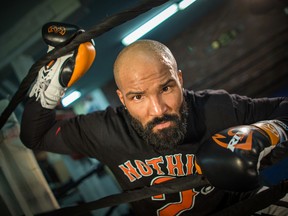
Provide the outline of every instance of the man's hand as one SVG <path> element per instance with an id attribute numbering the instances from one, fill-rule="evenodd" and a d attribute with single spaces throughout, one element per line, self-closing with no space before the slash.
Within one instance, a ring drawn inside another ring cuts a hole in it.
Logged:
<path id="1" fill-rule="evenodd" d="M 38 74 L 38 76 L 30 92 L 29 97 L 36 97 L 36 100 L 40 100 L 42 107 L 52 109 L 56 107 L 60 98 L 64 96 L 66 89 L 75 83 L 78 79 L 82 77 L 91 66 L 96 56 L 96 52 L 93 41 L 79 44 L 77 49 L 57 59 L 53 60 L 41 68 Z M 48 46 L 48 53 L 56 47 L 62 47 L 69 43 L 73 38 L 84 31 L 77 26 L 63 23 L 52 22 L 45 24 L 42 28 L 42 35 L 43 39 Z"/>

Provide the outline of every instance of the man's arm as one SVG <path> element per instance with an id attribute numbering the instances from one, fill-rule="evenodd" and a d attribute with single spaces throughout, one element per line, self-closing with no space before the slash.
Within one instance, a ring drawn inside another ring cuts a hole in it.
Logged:
<path id="1" fill-rule="evenodd" d="M 252 174 L 257 177 L 265 159 L 266 165 L 271 165 L 287 156 L 288 118 L 288 100 L 286 97 L 264 98 L 255 98 L 255 99 L 233 94 L 228 94 L 224 91 L 219 91 L 213 99 L 213 101 L 209 103 L 215 111 L 209 117 L 206 121 L 210 120 L 209 123 L 210 132 L 216 129 L 220 130 L 210 136 L 214 139 L 209 138 L 207 142 L 202 145 L 197 155 L 198 163 L 204 167 L 203 172 L 209 170 L 207 174 L 217 174 L 216 179 L 219 175 L 216 170 L 215 166 L 220 170 L 224 172 L 226 170 L 225 175 L 221 176 L 232 184 L 235 188 L 243 186 L 244 187 L 249 186 L 254 187 L 253 184 L 243 184 L 245 176 L 238 172 L 239 175 L 234 182 L 227 176 L 232 174 L 233 172 L 237 171 L 236 167 L 240 168 L 243 172 L 249 172 L 248 176 Z M 243 135 L 238 136 L 236 132 L 240 127 L 243 133 L 247 133 L 245 140 Z M 231 161 L 214 149 L 215 148 L 225 151 L 225 155 L 230 157 Z M 268 131 L 272 132 L 269 134 L 275 134 L 275 139 L 263 138 L 269 135 Z M 261 128 L 261 130 L 257 130 L 258 136 L 251 125 L 256 126 Z M 277 121 L 277 127 L 269 127 Z M 225 129 L 217 127 L 222 127 L 226 124 L 230 125 Z M 280 128 L 281 133 L 277 132 L 273 128 Z M 231 171 L 227 171 L 224 167 L 226 166 L 230 167 Z M 249 166 L 253 167 L 254 171 L 250 172 Z M 221 183 L 223 183 L 222 188 L 227 183 L 223 180 Z M 217 119 L 210 123 L 211 119 Z M 281 140 L 273 141 L 281 137 Z M 254 147 L 250 149 L 252 142 Z M 263 122 L 267 122 L 267 124 L 262 124 Z M 267 135 L 261 136 L 266 133 Z M 216 118 L 214 116 L 216 112 Z M 272 163 L 272 157 L 274 160 Z M 257 179 L 255 179 L 257 184 Z M 260 121 L 261 125 L 259 126 Z"/>
<path id="2" fill-rule="evenodd" d="M 56 121 L 55 118 L 56 114 L 54 109 L 63 95 L 65 94 L 66 89 L 72 85 L 89 69 L 92 64 L 96 54 L 96 52 L 92 41 L 81 44 L 74 50 L 55 60 L 53 60 L 39 70 L 38 76 L 31 89 L 28 101 L 25 106 L 22 118 L 20 137 L 24 145 L 30 148 L 35 149 L 68 154 L 73 153 L 65 144 L 59 131 L 64 121 Z M 70 24 L 52 22 L 44 25 L 42 29 L 42 36 L 48 47 L 48 53 L 56 47 L 62 47 L 69 43 L 76 36 L 84 31 L 78 27 Z"/>
<path id="3" fill-rule="evenodd" d="M 254 123 L 258 121 L 265 120 L 279 120 L 283 122 L 287 125 L 288 123 L 288 98 L 286 97 L 263 98 L 258 98 L 254 99 L 243 96 L 235 95 L 231 95 L 231 96 L 235 110 L 236 115 L 238 119 L 241 124 L 249 124 Z"/>
<path id="4" fill-rule="evenodd" d="M 206 128 L 206 138 L 222 130 L 233 126 L 253 124 L 253 123 L 264 120 L 274 120 L 276 119 L 282 121 L 287 125 L 288 123 L 288 97 L 260 98 L 252 98 L 245 96 L 234 94 L 230 94 L 224 90 L 205 90 L 196 92 L 196 96 L 195 105 L 197 111 L 197 115 L 202 118 Z"/>
<path id="5" fill-rule="evenodd" d="M 62 122 L 60 121 L 56 121 L 55 118 L 56 114 L 54 109 L 47 109 L 43 108 L 39 102 L 34 100 L 36 98 L 30 98 L 26 104 L 24 110 L 22 117 L 20 134 L 20 138 L 24 145 L 30 149 L 41 150 L 58 153 L 65 154 L 71 154 L 73 153 L 70 148 L 67 147 L 63 141 L 61 134 L 58 131 Z"/>

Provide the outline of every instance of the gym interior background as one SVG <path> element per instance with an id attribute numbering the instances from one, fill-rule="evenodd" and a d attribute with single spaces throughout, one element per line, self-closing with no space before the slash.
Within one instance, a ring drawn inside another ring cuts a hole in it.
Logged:
<path id="1" fill-rule="evenodd" d="M 288 96 L 288 0 L 283 0 L 197 0 L 183 10 L 179 11 L 142 37 L 157 40 L 167 45 L 173 52 L 184 77 L 184 84 L 186 88 L 197 90 L 209 88 L 214 89 L 224 89 L 230 92 L 256 97 Z M 44 152 L 32 152 L 21 145 L 18 136 L 23 104 L 21 103 L 16 109 L 5 127 L 1 130 L 0 161 L 0 208 L 4 215 L 28 215 L 70 205 L 91 201 L 121 191 L 109 170 L 98 161 L 77 155 L 61 155 Z M 0 8 L 0 77 L 0 93 L 1 107 L 2 111 L 16 91 L 32 64 L 46 53 L 47 48 L 41 37 L 41 28 L 46 22 L 55 21 L 75 24 L 87 30 L 100 23 L 107 17 L 129 9 L 144 2 L 144 0 L 108 0 L 104 1 L 82 0 L 47 0 L 41 1 L 33 0 L 27 1 L 11 0 Z M 180 0 L 172 0 L 125 23 L 94 39 L 96 46 L 97 56 L 90 70 L 73 86 L 67 91 L 66 96 L 76 90 L 81 92 L 81 97 L 66 107 L 59 105 L 56 117 L 60 119 L 120 104 L 117 95 L 112 71 L 113 63 L 118 53 L 124 46 L 120 41 L 129 33 L 172 4 L 179 4 Z M 91 215 L 134 215 L 127 204 L 118 207 L 101 209 L 91 213 Z M 35 201 L 45 194 L 44 202 Z M 26 165 L 18 160 L 23 157 Z"/>

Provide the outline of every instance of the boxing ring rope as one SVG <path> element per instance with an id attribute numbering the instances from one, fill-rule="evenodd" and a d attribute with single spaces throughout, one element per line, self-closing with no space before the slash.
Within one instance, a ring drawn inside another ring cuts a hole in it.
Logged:
<path id="1" fill-rule="evenodd" d="M 23 101 L 31 85 L 36 78 L 41 67 L 51 61 L 75 49 L 81 44 L 101 35 L 117 26 L 122 24 L 153 8 L 168 2 L 168 0 L 150 0 L 129 10 L 117 14 L 107 18 L 102 22 L 89 30 L 78 35 L 68 44 L 63 47 L 56 48 L 42 57 L 32 65 L 27 75 L 22 81 L 18 89 L 11 99 L 11 100 L 0 116 L 0 129 L 3 127 L 9 117 L 21 101 Z M 93 210 L 110 206 L 115 206 L 123 203 L 127 203 L 146 198 L 156 195 L 174 193 L 193 188 L 202 187 L 209 184 L 208 180 L 203 175 L 190 175 L 183 177 L 174 179 L 163 183 L 142 188 L 123 192 L 123 193 L 111 195 L 94 201 L 85 203 L 77 206 L 66 207 L 49 212 L 37 214 L 40 216 L 49 216 L 53 215 L 70 216 L 82 215 Z M 226 215 L 242 216 L 251 214 L 268 206 L 284 197 L 288 190 L 288 181 L 281 183 L 261 192 L 250 198 L 242 201 L 223 210 L 213 215 L 215 216 Z"/>
<path id="2" fill-rule="evenodd" d="M 66 207 L 56 210 L 50 212 L 42 213 L 35 216 L 76 216 L 84 214 L 97 209 L 111 206 L 116 206 L 120 204 L 132 202 L 143 199 L 148 198 L 155 195 L 163 194 L 163 193 L 167 194 L 176 193 L 180 191 L 187 190 L 196 187 L 202 187 L 210 184 L 205 177 L 201 175 L 190 175 L 188 176 L 174 179 L 158 184 L 137 189 L 126 191 L 122 193 L 110 195 L 100 199 L 94 201 L 81 204 L 77 206 Z"/>
<path id="3" fill-rule="evenodd" d="M 200 175 L 189 175 L 187 176 L 178 178 L 167 181 L 160 184 L 153 185 L 137 189 L 126 191 L 122 193 L 110 195 L 100 199 L 90 202 L 85 203 L 75 206 L 66 207 L 56 210 L 49 212 L 41 213 L 34 216 L 80 216 L 91 211 L 106 207 L 112 206 L 116 206 L 124 203 L 128 203 L 147 198 L 157 195 L 162 194 L 169 194 L 187 190 L 193 188 L 201 187 L 209 185 L 208 180 L 204 176 Z M 263 209 L 276 202 L 285 196 L 288 191 L 288 181 L 279 184 L 271 187 L 247 199 L 243 200 L 220 211 L 210 215 L 211 216 L 243 216 L 250 215 L 262 209 Z"/>

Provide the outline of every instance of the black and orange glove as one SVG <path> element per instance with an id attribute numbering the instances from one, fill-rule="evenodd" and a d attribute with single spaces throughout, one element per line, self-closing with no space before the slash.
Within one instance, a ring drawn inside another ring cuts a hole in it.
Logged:
<path id="1" fill-rule="evenodd" d="M 255 124 L 232 127 L 215 134 L 206 142 L 202 145 L 196 155 L 196 160 L 202 172 L 213 186 L 226 190 L 239 192 L 252 190 L 261 186 L 260 168 L 262 159 L 271 153 L 278 145 L 287 142 L 287 127 L 283 122 L 276 120 L 268 120 L 255 123 Z"/>
<path id="2" fill-rule="evenodd" d="M 96 52 L 93 40 L 80 44 L 75 50 L 50 62 L 39 70 L 38 76 L 31 89 L 28 97 L 36 97 L 36 100 L 40 100 L 42 107 L 50 109 L 55 108 L 58 103 L 60 98 L 64 96 L 66 89 L 72 85 L 85 74 L 92 64 L 96 56 Z M 69 43 L 76 35 L 80 34 L 85 31 L 79 28 L 78 26 L 64 23 L 53 22 L 49 22 L 42 27 L 42 35 L 43 39 L 48 46 L 48 53 L 56 47 L 62 47 Z"/>

